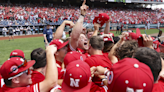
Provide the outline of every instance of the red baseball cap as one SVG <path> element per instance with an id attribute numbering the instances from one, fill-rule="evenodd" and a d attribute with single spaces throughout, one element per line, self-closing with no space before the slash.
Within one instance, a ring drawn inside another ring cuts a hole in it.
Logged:
<path id="1" fill-rule="evenodd" d="M 85 62 L 81 60 L 77 60 L 77 61 L 72 62 L 66 67 L 66 71 L 64 79 L 62 85 L 62 92 L 69 92 L 67 91 L 72 92 L 90 92 L 91 82 L 91 73 L 89 65 Z"/>
<path id="2" fill-rule="evenodd" d="M 156 41 L 153 41 L 153 46 L 154 50 L 157 50 L 155 51 L 160 52 L 159 44 L 160 45 L 161 44 L 158 40 L 154 40 Z M 155 39 L 155 38 L 154 37 L 154 39 Z"/>
<path id="3" fill-rule="evenodd" d="M 106 36 L 103 37 L 104 42 L 110 41 L 112 42 L 114 41 L 110 38 Z"/>
<path id="4" fill-rule="evenodd" d="M 84 61 L 86 58 L 87 57 L 83 54 L 78 53 L 80 52 L 74 51 L 70 51 L 72 52 L 68 52 L 64 58 L 64 63 L 65 67 L 71 62 L 73 61 L 80 60 Z"/>
<path id="5" fill-rule="evenodd" d="M 110 33 L 108 34 L 114 37 L 114 33 Z"/>
<path id="6" fill-rule="evenodd" d="M 4 62 L 5 63 L 1 66 L 0 71 L 1 74 L 4 79 L 8 79 L 24 71 L 28 69 L 35 64 L 35 61 L 34 60 L 27 62 L 22 58 L 18 57 L 14 57 L 12 58 L 11 58 Z"/>
<path id="7" fill-rule="evenodd" d="M 18 49 L 14 50 L 10 53 L 10 58 L 13 57 L 18 57 L 25 58 L 25 55 L 23 51 Z"/>
<path id="8" fill-rule="evenodd" d="M 110 75 L 108 77 L 108 86 L 109 92 L 133 92 L 138 91 L 147 92 L 151 92 L 153 87 L 154 81 L 152 73 L 149 67 L 145 64 L 140 62 L 136 59 L 132 58 L 127 58 L 120 60 L 120 61 L 113 65 L 112 69 L 111 67 Z"/>
<path id="9" fill-rule="evenodd" d="M 57 50 L 61 49 L 62 48 L 67 45 L 69 41 L 64 42 L 60 39 L 56 39 L 52 41 L 51 40 L 50 45 L 56 45 L 57 46 Z"/>
<path id="10" fill-rule="evenodd" d="M 93 21 L 93 25 L 95 22 L 101 24 L 99 25 L 103 26 L 105 22 L 109 20 L 109 16 L 105 13 L 100 13 L 99 16 L 96 16 Z"/>

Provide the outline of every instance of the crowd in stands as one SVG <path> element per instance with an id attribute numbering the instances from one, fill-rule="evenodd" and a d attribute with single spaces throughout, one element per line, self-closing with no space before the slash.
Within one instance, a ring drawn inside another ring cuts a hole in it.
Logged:
<path id="1" fill-rule="evenodd" d="M 105 13 L 99 13 L 97 19 L 94 19 L 94 30 L 88 29 L 83 28 L 83 24 L 88 14 L 87 10 L 89 7 L 85 4 L 85 0 L 84 1 L 78 13 L 78 19 L 74 25 L 74 21 L 64 20 L 62 23 L 57 29 L 54 35 L 52 35 L 52 31 L 49 30 L 49 25 L 43 33 L 45 37 L 44 40 L 49 40 L 48 46 L 46 41 L 45 42 L 46 50 L 39 48 L 34 49 L 31 53 L 31 60 L 26 60 L 26 57 L 23 51 L 18 49 L 12 51 L 9 55 L 9 59 L 4 62 L 0 69 L 1 78 L 0 85 L 0 92 L 163 92 L 164 90 L 164 49 L 164 45 L 159 39 L 160 34 L 156 37 L 151 37 L 150 35 L 142 34 L 138 28 L 137 28 L 135 33 L 131 30 L 122 33 L 120 37 L 116 36 L 110 32 L 110 23 L 113 19 Z M 64 29 L 66 25 L 69 25 L 72 30 L 67 39 L 61 39 L 63 34 Z M 100 34 L 100 28 L 106 22 L 106 26 Z"/>
<path id="2" fill-rule="evenodd" d="M 59 6 L 51 4 L 47 7 L 40 4 L 15 4 L 7 3 L 5 4 L 1 4 L 0 7 L 0 25 L 5 25 L 3 26 L 12 25 L 33 25 L 49 23 L 55 25 L 60 25 L 63 21 L 64 20 L 70 20 L 74 22 L 77 21 L 79 15 L 80 15 L 79 11 L 80 11 L 78 7 L 70 6 Z M 159 20 L 160 23 L 164 23 L 164 15 L 162 10 L 161 9 L 157 10 L 153 10 L 149 9 L 141 8 L 132 9 L 128 8 L 122 8 L 118 7 L 120 8 L 110 8 L 106 9 L 96 8 L 92 8 L 88 10 L 84 21 L 86 23 L 92 23 L 95 16 L 96 16 L 100 13 L 108 13 L 106 14 L 111 15 L 112 20 L 111 23 L 115 23 L 134 24 L 144 24 L 148 22 L 149 22 L 152 24 L 157 24 Z"/>

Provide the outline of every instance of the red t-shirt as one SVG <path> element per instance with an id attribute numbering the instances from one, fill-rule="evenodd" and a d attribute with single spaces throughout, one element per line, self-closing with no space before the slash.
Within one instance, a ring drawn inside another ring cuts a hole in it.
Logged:
<path id="1" fill-rule="evenodd" d="M 107 92 L 108 89 L 107 86 L 100 87 L 94 83 L 92 82 L 90 90 L 90 92 Z"/>
<path id="2" fill-rule="evenodd" d="M 104 53 L 103 55 L 92 55 L 88 58 L 85 60 L 86 64 L 87 62 L 90 67 L 95 66 L 101 66 L 105 67 L 109 69 L 111 69 L 112 65 L 112 63 L 109 59 L 107 54 Z"/>
<path id="3" fill-rule="evenodd" d="M 57 67 L 58 71 L 58 79 L 63 79 L 64 75 L 64 71 L 65 72 L 63 68 L 62 70 L 62 63 L 56 60 Z"/>
<path id="4" fill-rule="evenodd" d="M 13 88 L 7 87 L 5 84 L 0 90 L 0 92 L 40 92 L 39 88 L 39 84 L 37 82 L 37 84 L 26 87 L 19 87 Z"/>
<path id="5" fill-rule="evenodd" d="M 45 76 L 41 73 L 37 71 L 33 70 L 31 76 L 32 81 L 32 85 L 40 82 L 44 80 L 45 78 Z"/>
<path id="6" fill-rule="evenodd" d="M 159 82 L 154 84 L 152 92 L 164 92 L 164 79 L 161 78 L 157 81 Z"/>
<path id="7" fill-rule="evenodd" d="M 90 67 L 95 66 L 101 66 L 106 68 L 110 70 L 112 66 L 112 63 L 109 59 L 107 54 L 102 54 L 104 55 L 92 55 L 88 58 L 85 60 L 86 64 L 87 62 Z M 92 81 L 99 86 L 104 86 L 102 85 L 101 84 L 101 79 L 98 77 L 93 77 Z"/>

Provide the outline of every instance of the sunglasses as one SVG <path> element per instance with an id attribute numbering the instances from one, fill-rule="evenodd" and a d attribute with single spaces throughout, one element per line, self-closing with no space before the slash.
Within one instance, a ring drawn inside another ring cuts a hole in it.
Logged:
<path id="1" fill-rule="evenodd" d="M 18 77 L 25 73 L 26 75 L 30 75 L 31 74 L 31 70 L 29 69 L 26 70 L 12 77 L 8 78 L 8 80 L 10 80 L 16 77 Z"/>
<path id="2" fill-rule="evenodd" d="M 22 72 L 28 75 L 32 74 L 31 73 L 31 70 L 29 69 L 26 70 Z"/>
<path id="3" fill-rule="evenodd" d="M 8 73 L 11 74 L 12 73 L 21 67 L 23 67 L 27 66 L 27 60 L 24 58 L 20 56 L 10 56 L 10 58 L 15 57 L 21 57 L 19 58 L 23 59 L 24 62 L 16 68 L 13 68 L 11 72 Z"/>

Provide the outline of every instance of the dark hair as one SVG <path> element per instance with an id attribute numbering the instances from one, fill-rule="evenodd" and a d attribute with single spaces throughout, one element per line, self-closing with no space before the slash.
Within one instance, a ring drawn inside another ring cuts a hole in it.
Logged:
<path id="1" fill-rule="evenodd" d="M 4 82 L 6 86 L 11 86 L 12 82 L 12 78 L 11 80 L 5 79 L 4 78 Z"/>
<path id="2" fill-rule="evenodd" d="M 98 36 L 92 36 L 90 39 L 90 43 L 92 47 L 93 48 L 99 50 L 103 50 L 104 46 L 104 43 L 103 38 L 102 38 Z"/>
<path id="3" fill-rule="evenodd" d="M 87 34 L 88 32 L 92 32 L 94 31 L 90 28 L 87 29 Z"/>
<path id="4" fill-rule="evenodd" d="M 116 36 L 117 37 L 113 37 L 114 43 L 117 43 L 120 39 L 120 37 Z"/>
<path id="5" fill-rule="evenodd" d="M 104 45 L 103 52 L 106 53 L 104 52 L 109 52 L 114 45 L 115 44 L 111 41 L 107 41 L 103 43 L 105 44 Z"/>
<path id="6" fill-rule="evenodd" d="M 160 56 L 163 60 L 164 58 L 164 53 L 160 52 L 159 53 Z"/>
<path id="7" fill-rule="evenodd" d="M 138 47 L 138 43 L 136 41 L 132 40 L 130 41 L 125 41 L 125 43 L 119 47 L 117 48 L 116 49 L 114 54 L 117 56 L 115 57 L 118 57 L 121 61 L 121 59 L 129 57 L 130 58 L 131 58 L 133 54 Z"/>
<path id="8" fill-rule="evenodd" d="M 35 60 L 36 62 L 33 66 L 34 69 L 36 69 L 40 68 L 45 67 L 47 63 L 46 60 L 46 54 L 45 50 L 41 48 L 36 48 L 38 49 L 34 49 L 31 53 L 31 60 Z"/>
<path id="9" fill-rule="evenodd" d="M 149 66 L 153 74 L 154 78 L 154 82 L 158 80 L 157 79 L 161 70 L 162 67 L 161 60 L 159 53 L 154 50 L 155 49 L 151 49 L 146 47 L 140 47 L 142 48 L 138 48 L 134 54 L 134 58 L 135 58 L 141 62 Z"/>

